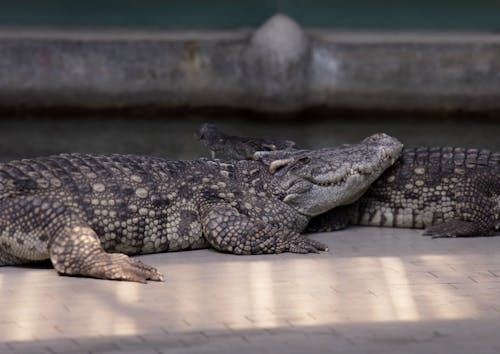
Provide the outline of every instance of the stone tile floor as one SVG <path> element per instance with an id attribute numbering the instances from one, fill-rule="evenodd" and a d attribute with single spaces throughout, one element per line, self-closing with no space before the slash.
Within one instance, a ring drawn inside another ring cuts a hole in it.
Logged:
<path id="1" fill-rule="evenodd" d="M 500 353 L 500 237 L 460 239 L 432 239 L 420 236 L 419 230 L 358 227 L 334 233 L 320 234 L 312 236 L 330 245 L 330 252 L 306 255 L 233 256 L 206 250 L 142 256 L 142 260 L 160 268 L 167 280 L 163 283 L 138 284 L 59 276 L 49 266 L 0 267 L 0 354 L 23 353 L 385 353 Z"/>

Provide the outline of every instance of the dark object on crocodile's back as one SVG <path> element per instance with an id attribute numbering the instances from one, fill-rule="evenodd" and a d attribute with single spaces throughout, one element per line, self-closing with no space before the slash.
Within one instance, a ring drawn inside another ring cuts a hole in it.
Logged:
<path id="1" fill-rule="evenodd" d="M 233 136 L 224 133 L 213 124 L 209 123 L 204 123 L 196 134 L 197 138 L 201 141 L 212 151 L 213 157 L 216 155 L 219 157 L 229 157 L 237 160 L 252 159 L 255 151 L 266 151 L 289 150 L 295 147 L 295 143 L 288 140 L 274 140 L 254 138 L 248 138 Z"/>

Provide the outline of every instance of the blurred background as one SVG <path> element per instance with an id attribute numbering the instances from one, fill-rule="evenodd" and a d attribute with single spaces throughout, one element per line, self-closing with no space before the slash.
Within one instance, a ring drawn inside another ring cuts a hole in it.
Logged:
<path id="1" fill-rule="evenodd" d="M 416 2 L 410 2 L 398 0 L 386 0 L 382 1 L 358 0 L 343 1 L 339 0 L 214 0 L 209 2 L 201 0 L 185 0 L 181 1 L 161 0 L 76 0 L 72 1 L 56 0 L 3 0 L 1 4 L 0 23 L 5 26 L 32 26 L 76 28 L 112 27 L 117 28 L 215 29 L 254 28 L 259 26 L 275 13 L 283 13 L 293 18 L 305 27 L 317 27 L 350 30 L 354 29 L 371 30 L 449 30 L 496 31 L 500 30 L 500 2 L 493 0 L 423 0 Z"/>
<path id="2" fill-rule="evenodd" d="M 0 159 L 4 160 L 63 152 L 125 153 L 150 154 L 182 159 L 209 155 L 192 135 L 201 123 L 211 121 L 233 134 L 292 139 L 302 146 L 311 148 L 355 141 L 375 132 L 384 132 L 397 136 L 407 145 L 449 145 L 500 149 L 500 2 L 491 0 L 382 1 L 292 0 L 256 1 L 202 0 L 167 1 L 163 0 L 121 1 L 3 0 L 0 4 Z"/>

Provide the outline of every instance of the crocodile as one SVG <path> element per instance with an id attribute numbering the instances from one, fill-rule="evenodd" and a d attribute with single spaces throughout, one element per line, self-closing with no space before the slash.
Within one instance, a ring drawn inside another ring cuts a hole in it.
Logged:
<path id="1" fill-rule="evenodd" d="M 226 161 L 205 159 L 181 161 L 149 156 L 117 155 L 64 154 L 0 163 L 0 265 L 15 265 L 49 259 L 59 274 L 141 282 L 164 280 L 163 275 L 157 269 L 129 256 L 133 255 L 214 247 L 218 251 L 236 254 L 261 254 L 286 252 L 307 253 L 326 250 L 326 246 L 301 234 L 311 218 L 336 206 L 350 203 L 394 162 L 402 149 L 402 144 L 396 139 L 380 133 L 365 139 L 360 143 L 338 148 L 314 151 L 300 150 L 263 154 L 256 160 Z"/>
<path id="2" fill-rule="evenodd" d="M 409 148 L 405 147 L 396 163 L 385 171 L 374 183 L 361 198 L 352 204 L 338 207 L 313 218 L 307 227 L 306 232 L 324 232 L 342 229 L 350 225 L 383 226 L 389 227 L 424 228 L 424 234 L 435 238 L 442 237 L 488 236 L 494 235 L 500 224 L 500 153 L 484 149 L 452 147 L 423 147 Z M 231 155 L 231 144 L 236 152 L 245 150 L 249 153 L 259 153 L 258 139 L 233 137 L 230 141 L 224 139 L 225 134 L 211 127 L 211 139 L 203 138 L 205 145 L 216 151 L 223 145 L 225 156 L 234 159 L 240 158 L 239 154 Z M 272 140 L 268 140 L 267 144 L 272 144 Z M 254 142 L 249 146 L 248 141 Z"/>

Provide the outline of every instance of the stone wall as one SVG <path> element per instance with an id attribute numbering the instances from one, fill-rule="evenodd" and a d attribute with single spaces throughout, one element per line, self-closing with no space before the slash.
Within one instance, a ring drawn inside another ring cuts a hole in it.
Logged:
<path id="1" fill-rule="evenodd" d="M 493 113 L 500 112 L 500 35 L 485 33 L 455 33 L 343 32 L 314 29 L 303 29 L 287 16 L 277 14 L 256 30 L 206 31 L 102 31 L 0 30 L 0 110 L 72 109 L 85 111 L 146 109 L 159 110 L 219 108 L 291 113 L 310 108 L 360 110 Z"/>

